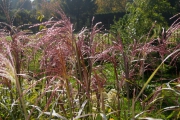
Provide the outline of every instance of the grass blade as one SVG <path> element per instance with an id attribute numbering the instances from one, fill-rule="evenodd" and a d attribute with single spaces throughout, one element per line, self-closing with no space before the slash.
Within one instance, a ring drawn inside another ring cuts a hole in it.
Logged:
<path id="1" fill-rule="evenodd" d="M 132 116 L 134 119 L 135 113 L 134 109 L 135 111 L 135 104 L 137 100 L 138 100 L 140 96 L 143 92 L 149 83 L 153 78 L 157 72 L 167 59 L 169 58 L 176 53 L 180 51 L 180 49 L 178 49 L 176 50 L 167 56 L 162 62 L 155 70 L 148 79 L 141 90 L 138 95 L 135 99 L 132 104 Z"/>
<path id="2" fill-rule="evenodd" d="M 177 50 L 168 55 L 162 62 L 155 70 L 148 79 L 146 83 L 145 83 L 143 87 L 136 98 L 135 97 L 135 102 L 136 102 L 145 89 L 150 81 L 152 80 L 154 76 L 157 72 L 167 59 L 173 55 L 174 54 L 180 51 L 180 49 L 177 49 Z"/>

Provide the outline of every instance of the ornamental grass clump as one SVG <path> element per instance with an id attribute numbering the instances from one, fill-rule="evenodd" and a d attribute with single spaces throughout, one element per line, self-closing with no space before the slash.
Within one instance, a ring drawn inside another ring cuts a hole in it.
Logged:
<path id="1" fill-rule="evenodd" d="M 25 104 L 23 94 L 21 87 L 20 82 L 18 78 L 18 74 L 17 74 L 14 60 L 13 56 L 12 56 L 9 48 L 7 45 L 7 55 L 0 54 L 0 72 L 1 80 L 3 85 L 7 86 L 10 92 L 10 98 L 12 106 L 13 107 L 14 107 L 14 103 L 17 98 L 19 99 L 19 105 L 20 105 L 19 107 L 23 114 L 23 116 L 26 120 L 27 116 L 26 106 Z M 10 113 L 13 118 L 14 120 L 15 118 L 14 114 L 13 116 L 13 111 L 12 107 L 11 110 L 8 105 L 7 107 L 5 103 L 1 103 L 1 105 L 2 105 L 6 108 L 7 108 L 6 110 L 10 109 L 11 112 Z M 13 95 L 13 91 L 14 87 L 15 87 L 17 92 L 16 96 Z M 15 83 L 15 86 L 14 85 Z"/>
<path id="2" fill-rule="evenodd" d="M 169 28 L 167 31 L 162 30 L 161 37 L 158 38 L 158 43 L 155 47 L 152 43 L 154 42 L 150 40 L 150 44 L 154 46 L 150 47 L 155 51 L 159 53 L 159 55 L 161 62 L 153 72 L 148 79 L 138 94 L 135 98 L 132 104 L 132 109 L 134 109 L 135 104 L 138 100 L 140 96 L 147 87 L 148 85 L 154 78 L 160 68 L 165 69 L 165 65 L 167 65 L 167 63 L 170 65 L 172 65 L 172 63 L 176 64 L 178 57 L 180 49 L 179 48 L 179 42 L 177 45 L 177 41 L 175 41 L 176 43 L 175 47 L 173 42 L 172 43 L 173 34 L 177 31 L 179 30 L 179 24 L 178 20 L 180 19 L 177 19 Z M 179 94 L 176 89 L 169 84 L 171 81 L 175 81 L 179 78 L 175 78 L 174 80 L 170 80 L 170 82 L 157 86 L 157 88 L 153 93 L 146 97 L 147 98 L 143 101 L 141 102 L 144 103 L 144 101 L 147 105 L 145 106 L 144 113 L 149 112 L 149 111 L 158 109 L 159 111 L 168 110 L 172 112 L 165 118 L 173 118 L 178 119 L 179 116 L 177 115 L 179 114 L 176 110 L 179 110 L 179 107 L 176 106 L 179 104 L 179 99 L 175 99 L 176 103 L 172 106 L 170 104 L 174 97 L 177 98 L 178 95 L 179 97 Z M 166 104 L 166 105 L 168 104 L 172 107 L 163 108 L 162 108 L 165 101 L 169 101 Z M 168 98 L 166 97 L 169 92 L 172 95 Z M 143 112 L 135 116 L 135 118 L 138 118 Z M 156 104 L 156 107 L 159 105 L 159 107 L 158 108 L 152 107 L 154 106 L 152 105 Z M 166 100 L 166 99 L 170 99 L 169 98 L 173 98 L 170 101 Z M 166 62 L 169 58 L 170 60 L 170 62 Z M 149 106 L 148 109 L 145 107 Z M 173 79 L 171 78 L 173 77 L 169 78 L 167 79 Z M 163 117 L 164 119 L 164 116 L 160 116 Z M 161 76 L 166 76 L 164 75 L 163 75 Z M 175 83 L 178 84 L 178 82 Z M 146 101 L 150 100 L 149 101 L 149 102 Z M 176 111 L 172 111 L 172 110 L 174 110 Z M 133 114 L 135 113 L 133 112 L 132 112 Z M 158 112 L 157 112 L 158 114 L 160 113 Z M 173 45 L 174 47 L 172 47 Z M 133 116 L 134 118 L 134 115 Z"/>
<path id="3" fill-rule="evenodd" d="M 132 43 L 127 45 L 122 41 L 120 35 L 110 37 L 112 44 L 107 44 L 96 37 L 101 32 L 100 22 L 92 26 L 91 30 L 84 28 L 77 34 L 73 34 L 73 25 L 65 14 L 61 10 L 57 12 L 62 16 L 58 22 L 52 19 L 39 25 L 44 25 L 45 29 L 37 33 L 38 38 L 37 45 L 40 51 L 42 51 L 42 55 L 40 63 L 41 69 L 46 77 L 44 85 L 53 89 L 64 91 L 62 93 L 55 91 L 49 95 L 46 90 L 46 97 L 48 102 L 44 110 L 47 111 L 53 106 L 50 104 L 53 100 L 53 96 L 56 98 L 62 94 L 65 101 L 56 101 L 55 104 L 60 104 L 60 109 L 53 109 L 50 115 L 58 110 L 63 112 L 62 116 L 72 119 L 76 118 L 94 119 L 92 118 L 100 116 L 107 120 L 106 112 L 107 108 L 113 106 L 114 111 L 107 115 L 113 115 L 118 116 L 119 120 L 122 117 L 127 119 L 135 116 L 137 112 L 135 109 L 135 105 L 143 104 L 141 109 L 144 109 L 144 99 L 148 99 L 148 95 L 144 91 L 146 88 L 148 82 L 144 84 L 145 77 L 145 72 L 149 70 L 149 66 L 154 66 L 157 64 L 152 64 L 149 58 L 154 53 L 160 54 L 152 59 L 162 62 L 172 49 L 168 48 L 167 38 L 162 37 L 164 33 L 157 39 L 158 44 L 154 46 L 154 37 L 151 38 L 149 32 L 145 42 L 141 43 L 136 40 Z M 107 80 L 107 76 L 102 72 L 105 64 L 112 64 L 114 71 L 113 71 L 115 78 L 114 84 L 117 91 L 115 95 L 117 99 L 116 104 L 114 102 L 111 106 L 107 101 L 109 99 L 104 96 L 105 87 Z M 97 47 L 102 46 L 101 41 L 104 45 L 104 49 L 100 49 Z M 56 87 L 52 87 L 54 83 L 58 83 Z M 128 107 L 124 107 L 122 103 L 126 103 Z M 94 115 L 93 112 L 101 113 Z M 149 71 L 152 71 L 156 68 L 153 68 Z M 151 79 L 154 77 L 151 77 L 147 80 Z M 174 53 L 172 54 L 178 53 L 178 51 Z"/>
<path id="4" fill-rule="evenodd" d="M 155 117 L 160 118 L 165 116 L 169 118 L 178 118 L 179 114 L 179 86 L 179 77 L 164 83 L 161 81 L 162 77 L 167 78 L 164 74 L 167 68 L 173 66 L 178 62 L 179 51 L 179 43 L 175 41 L 178 45 L 172 44 L 172 34 L 179 29 L 177 20 L 167 31 L 163 31 L 159 37 L 155 38 L 151 34 L 153 27 L 145 37 L 145 41 L 135 40 L 129 44 L 121 39 L 121 32 L 118 31 L 117 34 L 108 33 L 108 38 L 104 39 L 107 35 L 102 30 L 103 27 L 101 23 L 92 24 L 90 29 L 84 27 L 79 33 L 74 33 L 74 27 L 70 20 L 61 9 L 57 10 L 52 7 L 48 8 L 57 13 L 60 19 L 54 18 L 42 23 L 30 26 L 44 28 L 35 34 L 28 35 L 21 30 L 17 30 L 13 27 L 5 23 L 0 23 L 10 28 L 9 32 L 0 31 L 0 52 L 0 77 L 2 101 L 0 98 L 0 114 L 3 119 L 18 119 L 22 118 L 27 120 L 34 119 L 50 119 L 75 120 L 82 119 L 93 120 L 102 119 L 106 120 L 111 119 L 144 119 L 157 113 Z M 151 85 L 155 88 L 151 91 Z M 171 111 L 170 115 L 167 111 Z"/>

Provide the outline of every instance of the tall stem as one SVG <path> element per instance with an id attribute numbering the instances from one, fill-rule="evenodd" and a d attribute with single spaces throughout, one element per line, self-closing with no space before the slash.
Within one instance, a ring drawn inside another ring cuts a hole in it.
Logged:
<path id="1" fill-rule="evenodd" d="M 119 35 L 117 37 L 118 41 L 121 46 L 122 49 L 121 50 L 123 58 L 123 62 L 124 66 L 125 76 L 126 80 L 129 80 L 129 64 L 127 55 L 124 49 L 124 46 L 122 41 Z M 129 93 L 130 95 L 129 90 L 129 82 L 127 81 L 125 81 L 125 84 L 127 96 L 128 104 L 128 108 L 130 108 L 130 103 L 129 100 L 130 102 Z M 130 112 L 130 109 L 129 110 Z"/>
<path id="2" fill-rule="evenodd" d="M 115 58 L 114 59 L 114 63 L 113 61 L 114 66 L 114 70 L 116 82 L 117 87 L 116 85 L 117 89 L 117 93 L 118 103 L 117 108 L 119 112 L 118 113 L 118 119 L 122 118 L 121 117 L 120 114 L 121 116 L 120 103 L 120 90 L 119 86 L 120 88 L 119 83 L 117 70 L 117 66 Z"/>
<path id="3" fill-rule="evenodd" d="M 25 105 L 23 96 L 20 85 L 17 75 L 16 77 L 16 84 L 17 90 L 19 94 L 20 103 L 23 109 L 25 120 L 27 120 L 28 116 L 27 117 L 26 105 Z"/>

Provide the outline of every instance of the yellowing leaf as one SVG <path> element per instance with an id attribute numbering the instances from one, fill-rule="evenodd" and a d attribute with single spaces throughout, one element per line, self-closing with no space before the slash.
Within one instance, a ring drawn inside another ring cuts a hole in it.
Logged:
<path id="1" fill-rule="evenodd" d="M 108 109 L 108 113 L 112 112 L 111 111 L 111 109 Z"/>

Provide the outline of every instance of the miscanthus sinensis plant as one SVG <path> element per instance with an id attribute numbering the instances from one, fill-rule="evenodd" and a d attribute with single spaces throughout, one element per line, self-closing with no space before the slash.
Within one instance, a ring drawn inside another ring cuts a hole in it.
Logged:
<path id="1" fill-rule="evenodd" d="M 59 11 L 49 8 L 60 16 L 60 19 L 54 18 L 40 24 L 32 25 L 31 27 L 43 26 L 44 29 L 33 35 L 29 35 L 21 30 L 15 32 L 13 27 L 5 23 L 0 23 L 10 28 L 9 32 L 0 31 L 1 38 L 0 39 L 1 49 L 0 59 L 1 93 L 2 98 L 0 102 L 1 108 L 1 116 L 5 119 L 17 119 L 21 118 L 26 119 L 60 119 L 65 120 L 88 119 L 92 120 L 101 119 L 138 119 L 140 116 L 145 118 L 154 114 L 154 111 L 158 113 L 156 117 L 165 117 L 161 114 L 166 110 L 175 111 L 169 114 L 168 118 L 178 118 L 179 114 L 179 99 L 174 99 L 179 96 L 179 78 L 175 78 L 166 84 L 156 85 L 154 91 L 147 95 L 145 91 L 155 75 L 161 67 L 166 65 L 165 62 L 170 58 L 170 63 L 174 64 L 178 60 L 179 52 L 179 44 L 177 41 L 173 41 L 172 36 L 179 27 L 179 22 L 177 21 L 166 31 L 162 32 L 160 37 L 155 40 L 153 37 L 150 37 L 151 30 L 146 36 L 146 42 L 140 43 L 136 40 L 130 44 L 125 44 L 121 39 L 120 33 L 110 36 L 106 41 L 107 34 L 103 33 L 101 23 L 92 24 L 90 29 L 84 28 L 78 33 L 74 33 L 73 25 L 61 9 Z M 109 74 L 113 74 L 113 80 L 111 83 L 114 89 L 107 91 L 106 87 L 109 82 Z M 145 71 L 152 71 L 146 82 Z M 167 98 L 171 98 L 174 104 L 166 103 Z M 158 64 L 151 63 L 158 60 Z M 165 102 L 168 106 L 164 107 Z M 156 52 L 158 55 L 153 56 Z M 173 93 L 171 97 L 168 96 Z M 176 42 L 176 44 L 171 43 Z"/>
<path id="2" fill-rule="evenodd" d="M 1 84 L 6 86 L 1 86 L 2 91 L 1 93 L 3 97 L 2 98 L 1 104 L 3 109 L 1 111 L 5 110 L 4 112 L 8 114 L 11 119 L 18 119 L 16 118 L 22 116 L 26 118 L 27 118 L 27 112 L 25 102 L 23 96 L 23 92 L 22 88 L 23 84 L 22 79 L 20 76 L 20 72 L 23 68 L 21 64 L 23 64 L 23 62 L 22 60 L 26 57 L 21 55 L 23 55 L 23 51 L 26 46 L 26 42 L 30 39 L 26 36 L 25 36 L 23 32 L 21 32 L 15 31 L 15 28 L 5 23 L 0 23 L 2 26 L 3 24 L 5 28 L 9 27 L 9 30 L 5 29 L 2 29 L 1 32 L 0 36 L 1 36 L 0 42 L 1 46 L 0 48 L 1 52 L 0 56 L 0 63 L 1 61 L 0 68 Z M 17 115 L 16 117 L 16 113 L 13 111 L 18 111 L 17 113 L 21 112 L 23 114 L 21 115 Z M 6 96 L 7 94 L 6 98 L 3 94 L 4 92 L 7 93 Z M 9 112 L 10 110 L 10 114 Z"/>
<path id="3" fill-rule="evenodd" d="M 110 51 L 106 43 L 102 44 L 101 38 L 97 39 L 94 37 L 101 32 L 99 27 L 100 22 L 93 26 L 90 31 L 86 28 L 84 28 L 78 33 L 74 35 L 73 29 L 73 25 L 68 17 L 60 10 L 58 12 L 61 17 L 60 21 L 51 20 L 46 22 L 38 25 L 43 25 L 46 27 L 41 32 L 37 33 L 38 38 L 37 43 L 38 48 L 42 51 L 42 57 L 40 62 L 40 66 L 46 76 L 46 84 L 48 83 L 49 87 L 54 87 L 59 91 L 54 91 L 54 94 L 51 93 L 51 97 L 49 98 L 47 97 L 49 104 L 46 105 L 46 110 L 48 110 L 52 107 L 51 103 L 54 97 L 57 99 L 58 97 L 57 103 L 56 104 L 61 106 L 60 109 L 54 108 L 54 110 L 62 111 L 62 115 L 67 118 L 76 119 L 83 117 L 87 119 L 93 119 L 97 114 L 93 114 L 92 107 L 98 107 L 96 110 L 103 113 L 103 116 L 105 116 L 105 109 L 104 100 L 101 94 L 104 90 L 104 86 L 106 79 L 103 74 L 101 74 L 102 67 L 95 65 L 97 61 L 103 60 L 108 57 L 107 52 Z M 94 106 L 92 99 L 92 94 L 95 94 L 98 99 L 97 106 Z M 100 44 L 104 49 L 99 49 Z M 58 99 L 66 99 L 63 101 Z"/>

